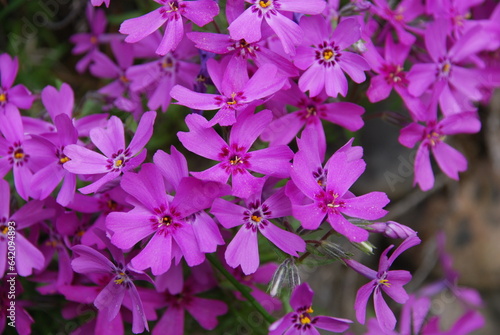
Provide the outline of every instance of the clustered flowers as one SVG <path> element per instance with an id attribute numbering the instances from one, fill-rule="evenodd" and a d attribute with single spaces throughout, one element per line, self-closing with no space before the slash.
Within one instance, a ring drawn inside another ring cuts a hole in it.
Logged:
<path id="1" fill-rule="evenodd" d="M 392 269 L 395 258 L 421 241 L 413 229 L 393 221 L 384 221 L 389 197 L 382 191 L 356 195 L 353 185 L 366 169 L 362 147 L 341 129 L 353 132 L 363 129 L 365 108 L 360 105 L 360 90 L 365 89 L 370 104 L 389 99 L 393 90 L 402 100 L 400 144 L 410 148 L 418 145 L 414 165 L 414 184 L 427 192 L 435 183 L 430 152 L 444 174 L 455 180 L 468 167 L 465 156 L 449 144 L 449 136 L 476 133 L 481 127 L 476 105 L 488 101 L 493 89 L 500 85 L 500 65 L 498 61 L 500 6 L 489 5 L 493 14 L 486 18 L 465 1 L 402 0 L 394 7 L 384 0 L 348 2 L 341 7 L 339 1 L 251 0 L 224 1 L 225 14 L 218 0 L 155 0 L 157 8 L 141 16 L 125 20 L 116 33 L 107 33 L 106 10 L 92 6 L 114 7 L 110 0 L 92 0 L 86 10 L 89 32 L 72 35 L 73 53 L 83 56 L 75 68 L 107 81 L 98 91 L 102 112 L 80 115 L 71 85 L 46 86 L 38 95 L 16 82 L 19 60 L 7 54 L 0 55 L 0 178 L 0 276 L 4 281 L 14 272 L 25 280 L 37 282 L 39 294 L 64 296 L 67 301 L 64 318 L 78 317 L 77 303 L 92 305 L 97 315 L 79 328 L 80 333 L 123 334 L 128 323 L 133 333 L 183 334 L 186 311 L 204 330 L 216 329 L 219 317 L 231 312 L 229 294 L 203 295 L 207 291 L 232 291 L 220 285 L 223 276 L 234 286 L 233 297 L 248 302 L 263 315 L 269 334 L 318 334 L 316 328 L 338 333 L 346 331 L 354 320 L 313 314 L 311 286 L 300 282 L 297 270 L 312 249 L 330 250 L 329 255 L 370 280 L 358 290 L 354 307 L 357 321 L 365 325 L 369 298 L 373 295 L 375 318 L 366 321 L 368 334 L 396 334 L 397 318 L 385 300 L 384 294 L 403 306 L 400 334 L 409 334 L 409 317 L 423 334 L 438 334 L 439 319 L 426 320 L 432 294 L 457 284 L 449 262 L 442 261 L 451 280 L 410 293 L 403 287 L 412 279 L 409 271 Z M 331 235 L 365 250 L 373 233 L 404 240 L 393 250 L 394 244 L 380 254 L 378 270 L 369 269 L 327 238 Z M 184 113 L 180 115 L 187 126 L 176 134 L 183 147 L 148 152 L 148 142 L 163 130 L 160 113 Z M 480 327 L 484 321 L 472 307 L 480 303 L 469 298 L 464 315 L 452 329 Z M 30 334 L 29 303 L 19 302 L 16 328 L 19 334 Z M 16 268 L 9 270 L 7 249 L 11 220 L 16 224 Z M 275 297 L 288 284 L 291 290 L 288 313 L 277 321 L 270 313 L 281 316 L 282 302 Z M 337 148 L 327 147 L 326 123 L 334 124 L 343 143 Z M 1 331 L 6 327 L 8 299 L 2 282 L 0 297 Z M 263 256 L 260 250 L 272 248 L 279 256 L 280 266 Z M 40 99 L 44 111 L 36 116 L 33 102 Z M 308 238 L 321 230 L 326 233 L 319 241 Z M 271 284 L 269 294 L 260 285 Z"/>

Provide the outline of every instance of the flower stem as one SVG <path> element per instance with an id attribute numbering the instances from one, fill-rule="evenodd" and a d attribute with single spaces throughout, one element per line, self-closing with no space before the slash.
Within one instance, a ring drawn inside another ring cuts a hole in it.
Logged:
<path id="1" fill-rule="evenodd" d="M 334 229 L 330 229 L 319 241 L 315 241 L 316 245 L 315 247 L 318 247 L 321 243 L 321 242 L 325 240 L 336 231 L 332 230 Z M 304 261 L 311 253 L 308 251 L 302 255 L 302 256 L 297 259 L 296 263 L 300 263 Z"/>
<path id="2" fill-rule="evenodd" d="M 264 318 L 267 322 L 272 323 L 275 321 L 275 318 L 268 313 L 262 306 L 250 293 L 250 289 L 246 286 L 242 284 L 232 275 L 226 270 L 216 257 L 212 254 L 206 254 L 207 258 L 216 269 L 221 272 L 223 276 L 235 286 L 235 287 L 247 300 Z"/>

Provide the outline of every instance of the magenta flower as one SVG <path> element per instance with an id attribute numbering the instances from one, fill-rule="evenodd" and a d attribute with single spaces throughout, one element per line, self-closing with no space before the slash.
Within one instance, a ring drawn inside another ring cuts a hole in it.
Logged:
<path id="1" fill-rule="evenodd" d="M 0 113 L 0 133 L 4 136 L 0 138 L 0 177 L 4 177 L 12 168 L 14 181 L 17 192 L 24 200 L 28 199 L 32 192 L 31 185 L 33 174 L 32 168 L 38 168 L 48 163 L 44 157 L 39 157 L 36 149 L 29 137 L 25 135 L 20 114 L 17 112 L 8 114 Z"/>
<path id="2" fill-rule="evenodd" d="M 325 316 L 312 316 L 313 311 L 312 306 L 312 302 L 314 293 L 308 283 L 303 283 L 295 288 L 290 298 L 290 305 L 294 311 L 287 314 L 282 318 L 272 324 L 269 328 L 269 335 L 283 335 L 281 334 L 294 335 L 319 334 L 317 328 L 326 330 L 330 332 L 340 333 L 346 331 L 349 327 L 351 320 Z"/>
<path id="3" fill-rule="evenodd" d="M 259 67 L 265 64 L 274 64 L 278 69 L 279 75 L 290 77 L 294 77 L 298 75 L 298 69 L 292 64 L 290 60 L 282 56 L 278 53 L 268 48 L 265 43 L 261 40 L 253 42 L 247 42 L 245 39 L 235 40 L 228 35 L 202 32 L 191 32 L 186 34 L 189 39 L 195 42 L 197 48 L 217 54 L 228 55 L 230 58 L 229 62 L 239 62 L 243 64 L 236 67 L 240 69 L 246 69 L 248 60 L 251 60 Z"/>
<path id="4" fill-rule="evenodd" d="M 483 329 L 486 323 L 485 319 L 478 311 L 472 310 L 468 310 L 456 321 L 448 331 L 441 331 L 440 322 L 440 318 L 436 316 L 430 319 L 428 323 L 423 327 L 421 334 L 424 335 L 466 335 L 474 333 L 477 330 Z"/>
<path id="5" fill-rule="evenodd" d="M 372 77 L 370 81 L 370 85 L 366 93 L 370 102 L 377 102 L 387 99 L 393 89 L 400 95 L 410 112 L 413 120 L 422 120 L 425 108 L 420 99 L 413 96 L 408 92 L 408 86 L 409 82 L 406 77 L 407 74 L 403 68 L 411 47 L 401 44 L 396 44 L 391 36 L 388 35 L 385 42 L 384 58 L 378 53 L 376 47 L 370 43 L 367 49 L 363 54 L 374 72 L 378 74 Z"/>
<path id="6" fill-rule="evenodd" d="M 110 3 L 111 0 L 91 0 L 91 4 L 96 7 L 101 6 L 103 3 L 107 6 L 105 7 L 109 7 Z"/>
<path id="7" fill-rule="evenodd" d="M 30 276 L 34 269 L 40 270 L 44 268 L 44 257 L 40 250 L 29 241 L 21 232 L 21 230 L 32 226 L 38 222 L 42 221 L 51 217 L 54 213 L 52 210 L 43 208 L 43 203 L 37 200 L 33 200 L 27 203 L 12 215 L 10 215 L 10 188 L 8 183 L 4 180 L 0 178 L 0 278 L 2 278 L 8 268 L 8 272 L 15 272 L 21 276 Z M 15 271 L 10 270 L 7 261 L 9 239 L 12 235 L 11 230 L 16 232 L 14 241 L 16 245 Z M 14 221 L 16 225 L 9 229 L 9 222 Z"/>
<path id="8" fill-rule="evenodd" d="M 233 40 L 239 40 L 243 39 L 249 42 L 256 42 L 260 40 L 262 36 L 262 21 L 264 20 L 276 34 L 282 43 L 285 53 L 290 54 L 295 54 L 294 47 L 302 41 L 303 34 L 302 30 L 297 24 L 281 13 L 281 11 L 314 15 L 322 13 L 326 5 L 325 1 L 321 0 L 310 0 L 306 2 L 300 2 L 293 0 L 244 0 L 252 5 L 247 9 L 229 25 L 228 29 Z"/>
<path id="9" fill-rule="evenodd" d="M 153 161 L 160 171 L 164 179 L 166 188 L 168 192 L 176 192 L 181 184 L 182 179 L 189 176 L 188 168 L 186 158 L 172 145 L 170 155 L 159 149 L 153 157 Z M 218 245 L 224 245 L 225 243 L 219 231 L 219 227 L 212 218 L 205 211 L 198 211 L 191 216 L 190 221 L 197 243 L 201 252 L 206 253 L 211 253 L 216 251 Z"/>
<path id="10" fill-rule="evenodd" d="M 7 333 L 6 328 L 11 326 L 6 325 L 12 321 L 11 316 L 15 322 L 15 331 L 20 335 L 31 335 L 31 326 L 34 321 L 24 307 L 29 304 L 29 302 L 20 300 L 20 296 L 23 291 L 21 284 L 15 277 L 6 278 L 0 279 L 0 333 L 4 334 Z M 12 297 L 12 293 L 10 290 L 11 284 L 12 286 L 11 278 L 15 280 L 15 297 Z M 11 301 L 15 301 L 15 306 L 11 306 Z M 13 316 L 10 311 L 15 311 Z"/>
<path id="11" fill-rule="evenodd" d="M 401 304 L 405 303 L 410 298 L 403 287 L 411 280 L 411 275 L 408 271 L 402 270 L 395 270 L 389 271 L 390 266 L 399 255 L 411 247 L 420 244 L 421 241 L 415 234 L 402 242 L 388 258 L 387 253 L 395 246 L 392 245 L 383 251 L 380 257 L 378 271 L 372 270 L 352 259 L 345 259 L 345 263 L 359 273 L 372 280 L 360 288 L 357 293 L 354 307 L 357 319 L 361 324 L 365 324 L 366 305 L 373 291 L 374 293 L 374 302 L 375 312 L 380 328 L 386 331 L 390 331 L 394 329 L 396 324 L 396 318 L 382 296 L 382 291 L 384 292 L 397 302 Z"/>
<path id="12" fill-rule="evenodd" d="M 130 90 L 135 93 L 144 92 L 148 95 L 147 107 L 153 110 L 161 108 L 164 113 L 169 107 L 171 100 L 169 93 L 174 85 L 178 84 L 186 86 L 192 86 L 200 69 L 199 65 L 189 61 L 199 53 L 191 41 L 184 38 L 175 51 L 168 53 L 164 56 L 151 62 L 131 66 L 126 72 L 126 76 L 130 81 Z M 151 43 L 161 38 L 160 33 L 152 35 L 143 41 L 148 42 L 143 49 L 150 49 Z"/>
<path id="13" fill-rule="evenodd" d="M 174 86 L 170 92 L 171 97 L 178 100 L 178 104 L 199 110 L 219 110 L 213 118 L 207 125 L 209 127 L 218 123 L 223 126 L 235 124 L 237 113 L 246 108 L 249 104 L 258 105 L 262 103 L 262 99 L 274 94 L 282 88 L 286 81 L 286 77 L 278 75 L 278 71 L 276 66 L 271 64 L 263 64 L 249 80 L 245 70 L 241 69 L 234 69 L 229 66 L 222 71 L 221 65 L 214 61 L 208 61 L 207 64 L 210 77 L 220 94 L 205 94 L 195 92 L 179 85 Z"/>
<path id="14" fill-rule="evenodd" d="M 115 264 L 99 252 L 85 245 L 77 245 L 71 249 L 78 255 L 71 263 L 74 271 L 83 274 L 110 274 L 111 278 L 104 288 L 100 292 L 94 300 L 94 304 L 99 310 L 102 315 L 108 322 L 113 320 L 118 314 L 126 296 L 132 301 L 132 307 L 131 309 L 133 317 L 132 330 L 135 333 L 142 333 L 145 329 L 149 330 L 141 298 L 133 281 L 134 275 L 126 264 L 122 253 L 117 249 L 110 246 L 112 255 L 117 263 Z"/>
<path id="15" fill-rule="evenodd" d="M 203 26 L 213 20 L 213 17 L 219 13 L 219 8 L 216 1 L 210 0 L 204 0 L 192 1 L 178 0 L 174 1 L 168 0 L 153 0 L 162 6 L 161 7 L 145 15 L 135 18 L 129 19 L 123 22 L 120 27 L 120 33 L 128 35 L 125 39 L 126 42 L 131 43 L 137 42 L 156 31 L 162 26 L 166 24 L 164 36 L 155 52 L 160 55 L 165 55 L 169 52 L 175 50 L 177 46 L 184 36 L 184 26 L 183 17 L 193 22 L 199 26 Z"/>
<path id="16" fill-rule="evenodd" d="M 325 142 L 325 138 L 324 129 L 321 120 L 325 120 L 343 127 L 351 131 L 358 131 L 364 124 L 361 116 L 364 112 L 364 108 L 353 103 L 347 102 L 341 102 L 325 103 L 327 98 L 324 94 L 313 98 L 308 96 L 300 90 L 296 84 L 292 82 L 291 89 L 279 91 L 274 97 L 273 101 L 279 101 L 298 108 L 299 109 L 280 117 L 271 122 L 261 137 L 262 140 L 270 142 L 270 145 L 287 144 L 295 137 L 302 127 L 314 129 L 319 142 Z"/>
<path id="17" fill-rule="evenodd" d="M 41 97 L 42 103 L 54 124 L 57 116 L 61 114 L 66 114 L 71 120 L 78 133 L 78 137 L 88 137 L 90 130 L 96 127 L 104 127 L 107 123 L 108 114 L 103 113 L 87 115 L 77 119 L 73 117 L 74 101 L 74 93 L 70 85 L 63 82 L 59 89 L 52 86 L 47 86 L 42 90 Z M 33 118 L 23 117 L 23 125 L 26 133 L 45 136 L 49 133 L 54 133 L 57 129 L 52 123 Z"/>
<path id="18" fill-rule="evenodd" d="M 62 180 L 64 180 L 57 197 L 57 202 L 63 206 L 68 205 L 73 199 L 76 188 L 76 176 L 63 168 L 63 165 L 70 159 L 63 153 L 66 145 L 72 144 L 76 144 L 78 136 L 77 132 L 70 119 L 66 114 L 60 114 L 55 118 L 55 122 L 57 129 L 57 137 L 53 137 L 51 140 L 41 137 L 34 137 L 33 141 L 38 143 L 39 154 L 45 154 L 52 162 L 35 173 L 32 180 L 33 198 L 42 200 L 48 197 Z"/>
<path id="19" fill-rule="evenodd" d="M 254 273 L 247 275 L 243 273 L 240 268 L 231 269 L 231 272 L 236 279 L 241 283 L 249 287 L 251 290 L 250 294 L 270 313 L 281 310 L 282 306 L 281 300 L 277 297 L 273 297 L 258 287 L 258 285 L 268 285 L 272 279 L 274 274 L 278 268 L 277 263 L 266 263 L 258 268 Z M 241 300 L 245 300 L 240 291 L 233 291 L 236 297 Z"/>
<path id="20" fill-rule="evenodd" d="M 303 17 L 299 23 L 304 30 L 304 45 L 297 48 L 297 53 L 293 60 L 296 66 L 305 71 L 299 79 L 299 88 L 304 92 L 309 91 L 311 97 L 318 96 L 324 88 L 330 97 L 337 97 L 339 93 L 345 97 L 347 92 L 348 84 L 344 72 L 348 74 L 355 83 L 362 83 L 366 78 L 364 72 L 371 69 L 362 56 L 344 50 L 361 38 L 361 28 L 357 19 L 349 18 L 342 21 L 333 32 L 330 26 L 323 17 L 319 16 Z"/>
<path id="21" fill-rule="evenodd" d="M 150 162 L 142 165 L 141 171 L 137 173 L 127 172 L 123 177 L 121 183 L 122 188 L 133 197 L 130 202 L 136 207 L 128 212 L 111 212 L 106 219 L 106 228 L 112 232 L 111 242 L 123 250 L 131 248 L 138 242 L 151 235 L 152 237 L 144 248 L 131 261 L 132 266 L 138 270 L 144 270 L 150 267 L 154 276 L 164 273 L 170 268 L 173 258 L 177 265 L 183 256 L 190 267 L 204 262 L 205 257 L 196 241 L 196 237 L 191 224 L 193 219 L 192 215 L 211 206 L 214 199 L 228 193 L 229 189 L 218 183 L 201 181 L 192 177 L 182 178 L 177 188 L 176 194 L 173 198 L 165 192 L 165 184 L 158 168 Z"/>
<path id="22" fill-rule="evenodd" d="M 78 33 L 70 37 L 70 41 L 75 44 L 75 45 L 72 51 L 73 54 L 80 54 L 87 53 L 76 65 L 76 68 L 79 73 L 83 73 L 91 63 L 95 54 L 98 50 L 99 44 L 106 43 L 110 41 L 114 36 L 110 34 L 104 34 L 107 24 L 104 10 L 96 9 L 89 4 L 86 10 L 86 15 L 90 29 L 90 33 Z"/>
<path id="23" fill-rule="evenodd" d="M 135 134 L 128 147 L 125 147 L 124 129 L 122 121 L 117 116 L 112 116 L 108 122 L 107 128 L 95 128 L 90 133 L 90 138 L 97 148 L 99 148 L 104 155 L 95 152 L 80 145 L 72 144 L 66 146 L 63 152 L 69 160 L 63 165 L 70 173 L 92 175 L 96 174 L 102 176 L 97 180 L 89 185 L 79 189 L 82 193 L 86 194 L 96 192 L 105 184 L 119 177 L 122 173 L 138 166 L 145 159 L 146 151 L 141 151 L 149 140 L 153 131 L 153 124 L 156 116 L 156 112 L 148 112 L 143 115 L 140 121 Z"/>
<path id="24" fill-rule="evenodd" d="M 199 267 L 192 268 L 191 276 L 184 282 L 182 276 L 182 266 L 170 268 L 180 274 L 180 278 L 175 276 L 180 285 L 176 285 L 175 289 L 162 290 L 158 289 L 159 301 L 158 307 L 168 306 L 153 330 L 152 335 L 159 335 L 167 334 L 176 335 L 180 335 L 184 334 L 184 322 L 186 310 L 205 330 L 212 330 L 217 326 L 218 322 L 217 317 L 226 314 L 228 310 L 226 303 L 213 299 L 202 298 L 197 295 L 213 287 L 213 285 L 207 285 L 202 282 L 207 279 L 207 273 L 199 271 Z M 175 274 L 169 272 L 162 276 Z"/>
<path id="25" fill-rule="evenodd" d="M 293 256 L 298 257 L 297 252 L 301 252 L 305 251 L 306 244 L 302 238 L 291 232 L 279 228 L 270 221 L 271 219 L 280 218 L 291 215 L 291 211 L 290 202 L 286 196 L 283 187 L 263 202 L 261 192 L 255 192 L 246 202 L 244 207 L 222 199 L 215 200 L 210 211 L 219 221 L 226 228 L 232 228 L 241 225 L 242 226 L 227 247 L 225 254 L 225 258 L 228 265 L 234 268 L 240 265 L 243 272 L 247 275 L 254 273 L 259 268 L 258 236 L 257 232 L 259 232 L 281 250 Z"/>
<path id="26" fill-rule="evenodd" d="M 324 154 L 318 146 L 317 141 L 310 140 L 314 135 L 304 136 L 299 145 L 300 150 L 296 154 L 293 161 L 293 166 L 290 172 L 292 183 L 287 184 L 287 194 L 292 200 L 293 216 L 299 220 L 305 229 L 317 229 L 326 217 L 332 228 L 354 242 L 366 241 L 369 235 L 367 231 L 349 222 L 343 215 L 369 220 L 379 219 L 388 212 L 382 209 L 389 201 L 385 193 L 379 192 L 373 192 L 357 197 L 348 190 L 364 171 L 366 165 L 355 148 L 350 148 L 350 142 L 331 156 L 323 168 L 321 164 L 321 158 Z M 299 194 L 305 195 L 305 199 L 300 198 Z"/>
<path id="27" fill-rule="evenodd" d="M 409 28 L 408 23 L 412 22 L 419 16 L 424 13 L 424 8 L 420 0 L 404 0 L 399 3 L 395 9 L 390 8 L 387 0 L 374 0 L 374 4 L 370 8 L 372 12 L 384 19 L 394 28 L 401 43 L 405 45 L 412 45 L 416 40 L 415 36 L 405 30 Z"/>
<path id="28" fill-rule="evenodd" d="M 199 155 L 220 162 L 214 166 L 202 172 L 191 172 L 195 177 L 205 180 L 211 180 L 226 184 L 228 177 L 232 176 L 232 195 L 242 198 L 247 198 L 255 192 L 260 192 L 265 179 L 256 177 L 249 173 L 249 170 L 279 178 L 288 178 L 289 161 L 294 153 L 286 146 L 276 146 L 254 151 L 249 151 L 252 145 L 273 117 L 268 109 L 257 114 L 249 115 L 242 115 L 231 129 L 227 144 L 213 128 L 209 128 L 207 120 L 198 114 L 191 114 L 186 117 L 186 122 L 191 132 L 179 132 L 178 137 L 182 144 L 189 150 Z"/>
<path id="29" fill-rule="evenodd" d="M 130 91 L 130 80 L 126 75 L 126 70 L 132 66 L 134 59 L 133 46 L 117 39 L 113 39 L 110 44 L 116 63 L 111 60 L 108 56 L 100 52 L 96 52 L 94 56 L 94 61 L 90 67 L 90 71 L 95 77 L 113 79 L 113 81 L 97 91 L 109 98 L 113 104 L 121 107 L 125 107 L 124 111 L 133 112 L 135 117 L 141 109 L 136 102 L 140 99 L 139 94 Z M 123 95 L 130 95 L 130 98 Z"/>
<path id="30" fill-rule="evenodd" d="M 417 233 L 409 227 L 394 221 L 388 221 L 386 222 L 377 222 L 370 224 L 368 228 L 373 232 L 380 233 L 384 236 L 395 239 L 405 239 Z"/>
<path id="31" fill-rule="evenodd" d="M 491 41 L 496 39 L 492 32 L 479 26 L 469 30 L 462 36 L 447 51 L 447 37 L 448 27 L 444 21 L 440 20 L 428 25 L 425 34 L 425 44 L 431 59 L 431 63 L 420 63 L 413 65 L 407 77 L 409 81 L 408 89 L 411 94 L 419 97 L 430 87 L 434 98 L 438 100 L 443 114 L 449 115 L 465 111 L 470 111 L 475 109 L 471 102 L 480 100 L 484 97 L 481 88 L 485 82 L 480 70 L 473 67 L 464 67 L 475 54 L 488 48 Z"/>
<path id="32" fill-rule="evenodd" d="M 19 113 L 18 109 L 29 109 L 31 106 L 35 98 L 27 88 L 23 84 L 12 86 L 17 74 L 19 65 L 17 57 L 12 58 L 7 54 L 0 54 L 0 113 L 6 114 Z"/>
<path id="33" fill-rule="evenodd" d="M 413 123 L 402 129 L 399 139 L 400 143 L 405 146 L 410 148 L 414 147 L 417 142 L 421 142 L 415 158 L 414 169 L 415 171 L 414 184 L 418 184 L 422 190 L 426 191 L 432 188 L 434 184 L 434 176 L 431 165 L 430 156 L 430 150 L 442 171 L 452 179 L 459 180 L 458 172 L 464 172 L 467 168 L 467 160 L 462 154 L 444 142 L 445 136 L 463 133 L 475 133 L 480 130 L 481 124 L 475 112 L 462 112 L 444 118 L 438 122 L 437 120 L 427 122 L 425 126 L 417 123 Z"/>

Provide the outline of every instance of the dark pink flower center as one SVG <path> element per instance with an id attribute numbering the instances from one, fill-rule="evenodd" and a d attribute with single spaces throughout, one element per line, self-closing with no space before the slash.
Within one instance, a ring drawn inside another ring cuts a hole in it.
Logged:
<path id="1" fill-rule="evenodd" d="M 384 64 L 381 71 L 384 74 L 386 82 L 390 85 L 393 86 L 399 85 L 400 86 L 407 86 L 408 82 L 407 78 L 406 80 L 406 75 L 403 69 L 400 65 L 390 64 Z"/>
<path id="2" fill-rule="evenodd" d="M 169 53 L 160 60 L 158 64 L 160 69 L 160 73 L 161 73 L 168 76 L 175 74 L 177 66 L 176 65 L 176 61 L 174 57 Z"/>
<path id="3" fill-rule="evenodd" d="M 269 17 L 271 16 L 269 15 L 276 15 L 277 11 L 276 10 L 280 8 L 279 0 L 254 0 L 254 6 L 251 7 L 252 12 L 257 12 L 257 13 L 260 18 L 264 16 Z"/>
<path id="4" fill-rule="evenodd" d="M 119 171 L 123 169 L 130 158 L 130 153 L 129 149 L 120 149 L 107 160 L 107 166 L 106 166 L 110 172 L 115 172 Z"/>
<path id="5" fill-rule="evenodd" d="M 238 56 L 242 57 L 246 59 L 248 57 L 254 57 L 257 50 L 258 52 L 260 48 L 257 44 L 253 43 L 249 43 L 244 39 L 240 39 L 242 40 L 236 41 L 226 49 L 230 50 L 228 51 L 235 51 L 237 56 Z"/>
<path id="6" fill-rule="evenodd" d="M 333 191 L 323 191 L 316 195 L 315 198 L 318 206 L 323 212 L 331 214 L 338 214 L 340 213 L 339 209 L 343 208 L 345 206 L 345 202 L 341 199 L 339 195 Z"/>
<path id="7" fill-rule="evenodd" d="M 246 229 L 250 229 L 255 232 L 258 228 L 262 229 L 270 223 L 267 219 L 271 214 L 269 207 L 265 204 L 261 204 L 259 200 L 257 200 L 254 202 L 249 204 L 248 209 L 244 213 L 243 219 Z"/>
<path id="8" fill-rule="evenodd" d="M 160 13 L 163 19 L 170 20 L 177 20 L 181 19 L 181 16 L 184 12 L 186 5 L 180 1 L 166 1 L 164 0 L 160 2 L 164 4 L 164 6 L 160 9 Z"/>
<path id="9" fill-rule="evenodd" d="M 438 66 L 437 73 L 438 71 L 437 76 L 440 78 L 447 78 L 451 75 L 452 67 L 452 63 L 447 59 L 440 59 L 439 62 L 440 62 Z"/>
<path id="10" fill-rule="evenodd" d="M 241 106 L 246 98 L 243 94 L 243 92 L 232 92 L 230 96 L 229 97 L 225 96 L 219 96 L 215 97 L 216 103 L 220 106 L 232 109 L 235 109 Z"/>
<path id="11" fill-rule="evenodd" d="M 340 49 L 333 41 L 331 42 L 324 41 L 324 42 L 320 44 L 316 47 L 315 54 L 315 58 L 318 62 L 326 67 L 332 66 L 339 61 L 340 55 L 341 57 Z"/>
<path id="12" fill-rule="evenodd" d="M 326 181 L 327 175 L 328 170 L 321 167 L 320 166 L 317 170 L 312 173 L 313 175 L 313 176 L 318 184 L 320 186 L 324 189 L 326 185 Z"/>
<path id="13" fill-rule="evenodd" d="M 12 144 L 14 145 L 10 147 L 9 146 L 8 153 L 9 157 L 8 159 L 10 164 L 18 166 L 22 166 L 26 163 L 27 163 L 30 156 L 30 155 L 26 154 L 23 148 L 22 147 L 20 142 L 16 142 Z"/>
<path id="14" fill-rule="evenodd" d="M 251 156 L 247 151 L 247 149 L 239 146 L 234 142 L 231 146 L 227 146 L 222 148 L 218 158 L 220 159 L 222 168 L 226 170 L 226 172 L 231 173 L 241 173 L 245 170 L 250 167 L 248 160 Z"/>
<path id="15" fill-rule="evenodd" d="M 7 92 L 4 92 L 1 87 L 0 90 L 0 106 L 1 106 L 5 105 L 8 101 Z"/>
<path id="16" fill-rule="evenodd" d="M 149 219 L 152 224 L 152 228 L 160 234 L 165 236 L 171 233 L 178 228 L 182 227 L 182 220 L 179 213 L 173 208 L 169 208 L 168 209 L 166 205 L 162 205 L 158 208 L 154 208 L 154 214 L 156 214 Z"/>
<path id="17" fill-rule="evenodd" d="M 316 322 L 316 318 L 313 318 L 310 314 L 314 313 L 313 312 L 312 306 L 305 306 L 307 307 L 302 307 L 298 309 L 297 308 L 297 313 L 293 314 L 292 318 L 292 322 L 294 323 L 293 327 L 298 330 L 305 330 L 310 329 L 315 322 Z"/>
<path id="18" fill-rule="evenodd" d="M 441 142 L 447 137 L 443 134 L 442 134 L 438 126 L 433 126 L 431 125 L 426 129 L 424 137 L 424 141 L 430 146 L 433 147 L 440 142 Z"/>

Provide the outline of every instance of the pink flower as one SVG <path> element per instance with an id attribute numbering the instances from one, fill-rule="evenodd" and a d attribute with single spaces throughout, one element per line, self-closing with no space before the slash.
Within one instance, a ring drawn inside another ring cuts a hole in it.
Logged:
<path id="1" fill-rule="evenodd" d="M 218 15 L 219 9 L 217 3 L 213 0 L 204 0 L 192 1 L 178 0 L 174 1 L 168 0 L 153 0 L 162 6 L 161 7 L 143 16 L 124 21 L 120 27 L 120 33 L 128 35 L 125 39 L 126 42 L 133 43 L 137 42 L 156 31 L 162 26 L 166 24 L 164 36 L 155 52 L 160 55 L 165 55 L 169 52 L 175 50 L 177 46 L 184 36 L 184 26 L 183 17 L 194 22 L 196 25 L 203 26 L 212 21 L 214 16 Z"/>
<path id="2" fill-rule="evenodd" d="M 262 35 L 261 30 L 263 20 L 267 23 L 276 34 L 282 43 L 285 53 L 290 54 L 295 54 L 294 47 L 302 41 L 303 34 L 302 30 L 297 24 L 281 13 L 283 11 L 314 15 L 322 13 L 327 4 L 322 0 L 310 0 L 306 2 L 291 0 L 244 0 L 252 5 L 231 23 L 228 29 L 233 40 L 239 40 L 243 39 L 249 42 L 256 42 L 260 40 Z"/>
<path id="3" fill-rule="evenodd" d="M 360 288 L 357 293 L 354 309 L 356 310 L 356 316 L 358 321 L 363 324 L 365 323 L 366 305 L 373 291 L 374 297 L 375 313 L 380 327 L 385 331 L 390 331 L 395 328 L 396 320 L 394 314 L 389 308 L 382 295 L 382 290 L 397 302 L 401 304 L 405 303 L 410 298 L 403 287 L 411 280 L 411 275 L 408 271 L 400 270 L 395 270 L 389 271 L 390 266 L 399 255 L 411 247 L 417 245 L 422 241 L 415 235 L 404 240 L 399 247 L 395 249 L 391 256 L 387 257 L 388 252 L 395 246 L 392 245 L 385 250 L 380 257 L 379 266 L 378 271 L 372 270 L 352 259 L 344 259 L 345 263 L 359 273 L 371 279 L 371 281 Z"/>
<path id="4" fill-rule="evenodd" d="M 303 283 L 295 288 L 290 298 L 290 304 L 293 310 L 282 318 L 272 324 L 269 328 L 269 335 L 300 335 L 319 334 L 317 328 L 339 333 L 346 331 L 349 327 L 351 320 L 331 317 L 327 316 L 312 316 L 313 311 L 312 306 L 313 292 L 308 283 Z"/>
<path id="5" fill-rule="evenodd" d="M 419 184 L 422 190 L 426 191 L 431 189 L 434 184 L 434 176 L 432 170 L 430 158 L 430 152 L 432 152 L 439 166 L 444 173 L 451 178 L 456 180 L 460 179 L 458 173 L 467 170 L 467 160 L 462 154 L 444 142 L 445 136 L 463 133 L 475 133 L 480 130 L 481 124 L 475 112 L 463 112 L 446 117 L 439 121 L 436 120 L 428 121 L 425 126 L 417 123 L 413 123 L 402 129 L 399 139 L 400 143 L 405 146 L 410 148 L 414 147 L 417 142 L 421 142 L 416 155 L 414 166 L 415 171 L 414 184 Z"/>
<path id="6" fill-rule="evenodd" d="M 67 145 L 64 149 L 64 153 L 69 159 L 64 165 L 65 169 L 72 173 L 78 174 L 97 175 L 101 177 L 91 184 L 79 189 L 84 194 L 97 192 L 102 186 L 118 177 L 124 172 L 136 167 L 145 160 L 146 151 L 141 151 L 149 140 L 153 131 L 153 124 L 157 113 L 151 111 L 144 114 L 140 121 L 135 135 L 127 147 L 125 147 L 124 129 L 122 121 L 117 116 L 112 116 L 108 122 L 107 128 L 94 128 L 90 133 L 90 139 L 104 154 L 99 154 L 82 146 L 75 144 Z"/>
<path id="7" fill-rule="evenodd" d="M 299 79 L 299 88 L 303 91 L 309 91 L 311 97 L 318 96 L 324 88 L 328 96 L 337 97 L 339 93 L 345 97 L 347 92 L 348 87 L 346 78 L 343 72 L 345 72 L 357 83 L 363 82 L 366 78 L 364 72 L 370 69 L 368 63 L 359 55 L 344 50 L 361 38 L 361 28 L 357 20 L 353 18 L 348 18 L 342 21 L 332 33 L 330 25 L 320 16 L 314 16 L 312 17 L 302 17 L 300 24 L 304 31 L 305 41 L 309 46 L 301 46 L 297 48 L 297 53 L 293 60 L 296 66 L 302 70 L 306 70 Z"/>
<path id="8" fill-rule="evenodd" d="M 19 113 L 18 108 L 25 109 L 29 109 L 31 106 L 35 98 L 27 88 L 23 84 L 13 86 L 13 84 L 17 74 L 19 65 L 16 57 L 12 58 L 7 54 L 0 54 L 0 113 L 6 114 Z"/>

